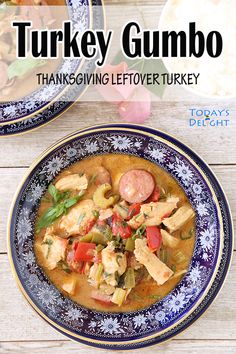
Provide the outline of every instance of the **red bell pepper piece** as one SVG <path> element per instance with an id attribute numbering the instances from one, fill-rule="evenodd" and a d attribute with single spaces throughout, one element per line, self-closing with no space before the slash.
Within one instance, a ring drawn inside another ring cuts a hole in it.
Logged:
<path id="1" fill-rule="evenodd" d="M 130 206 L 128 210 L 127 220 L 133 219 L 132 218 L 132 217 L 140 213 L 141 205 L 140 203 L 136 203 L 131 205 Z"/>
<path id="2" fill-rule="evenodd" d="M 166 213 L 162 216 L 161 220 L 165 220 L 164 219 L 169 217 L 170 216 L 172 212 L 168 212 Z"/>
<path id="3" fill-rule="evenodd" d="M 82 262 L 92 261 L 94 257 L 94 251 L 96 247 L 96 244 L 94 243 L 79 242 L 75 251 L 74 260 L 75 261 L 84 261 Z"/>
<path id="4" fill-rule="evenodd" d="M 127 239 L 127 238 L 131 237 L 132 233 L 130 226 L 127 223 L 127 222 L 122 219 L 121 216 L 115 213 L 113 216 L 112 221 L 112 234 L 115 236 L 119 236 L 123 239 Z"/>
<path id="5" fill-rule="evenodd" d="M 161 246 L 162 240 L 161 233 L 159 228 L 155 226 L 149 226 L 146 228 L 147 242 L 148 246 L 152 252 L 157 251 Z"/>
<path id="6" fill-rule="evenodd" d="M 72 248 L 75 252 L 78 245 L 79 242 L 78 241 L 74 241 L 72 245 Z"/>
<path id="7" fill-rule="evenodd" d="M 160 188 L 157 186 L 156 186 L 153 191 L 149 198 L 144 202 L 148 203 L 153 202 L 157 202 L 159 200 L 160 196 Z"/>
<path id="8" fill-rule="evenodd" d="M 105 226 L 106 224 L 105 220 L 98 220 L 97 223 L 98 226 Z"/>
<path id="9" fill-rule="evenodd" d="M 85 228 L 84 233 L 86 234 L 90 233 L 89 232 L 95 224 L 96 222 L 96 220 L 92 220 L 89 222 L 88 223 Z"/>

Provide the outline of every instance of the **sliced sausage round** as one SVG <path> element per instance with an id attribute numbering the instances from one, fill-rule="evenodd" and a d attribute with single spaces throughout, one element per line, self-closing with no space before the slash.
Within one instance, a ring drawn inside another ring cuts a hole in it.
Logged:
<path id="1" fill-rule="evenodd" d="M 133 169 L 127 172 L 121 177 L 119 185 L 119 190 L 121 197 L 125 200 L 130 203 L 140 203 L 144 201 L 151 195 L 153 191 L 155 186 L 155 182 L 153 176 L 148 172 L 144 170 Z"/>
<path id="2" fill-rule="evenodd" d="M 96 172 L 97 172 L 96 175 L 95 184 L 98 186 L 102 184 L 103 184 L 107 183 L 111 185 L 111 178 L 110 174 L 108 170 L 102 166 L 98 168 Z"/>

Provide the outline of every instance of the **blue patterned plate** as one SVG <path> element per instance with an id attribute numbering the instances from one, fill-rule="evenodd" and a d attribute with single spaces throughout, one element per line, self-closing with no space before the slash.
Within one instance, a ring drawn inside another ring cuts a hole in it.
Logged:
<path id="1" fill-rule="evenodd" d="M 174 138 L 162 132 L 143 126 L 127 124 L 113 124 L 107 125 L 95 126 L 73 134 L 55 144 L 47 150 L 33 163 L 18 190 L 14 199 L 9 218 L 8 242 L 10 262 L 19 287 L 33 308 L 50 324 L 59 331 L 72 339 L 101 348 L 120 349 L 127 349 L 138 348 L 161 342 L 171 338 L 186 328 L 204 312 L 215 298 L 223 283 L 230 264 L 233 247 L 233 239 L 232 220 L 228 204 L 224 194 L 215 176 L 206 164 L 190 149 Z M 160 301 L 149 307 L 139 311 L 116 314 L 93 311 L 79 305 L 64 296 L 52 285 L 36 262 L 33 247 L 35 217 L 39 206 L 40 199 L 50 183 L 62 170 L 75 162 L 88 157 L 105 153 L 120 153 L 138 156 L 153 162 L 171 174 L 183 188 L 196 212 L 196 241 L 193 256 L 187 273 L 172 292 Z"/>
<path id="2" fill-rule="evenodd" d="M 40 127 L 48 123 L 56 118 L 64 112 L 81 96 L 87 86 L 82 84 L 80 85 L 74 85 L 68 88 L 62 85 L 44 85 L 30 95 L 26 96 L 21 100 L 12 102 L 0 103 L 0 136 L 16 135 L 30 131 Z M 101 0 L 94 0 L 91 4 L 90 0 L 67 0 L 71 20 L 77 30 L 83 31 L 89 28 L 92 24 L 93 28 L 104 28 L 104 16 L 102 2 Z M 81 60 L 75 59 L 67 59 L 62 61 L 58 71 L 62 73 L 74 73 L 79 71 L 84 74 L 91 74 L 95 69 L 94 60 L 82 62 Z M 49 101 L 44 101 L 46 97 Z"/>

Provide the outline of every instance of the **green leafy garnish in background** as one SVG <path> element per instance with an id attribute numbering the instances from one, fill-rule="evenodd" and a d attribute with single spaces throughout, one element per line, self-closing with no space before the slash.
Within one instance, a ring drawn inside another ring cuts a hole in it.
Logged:
<path id="1" fill-rule="evenodd" d="M 49 207 L 45 212 L 39 219 L 37 223 L 36 230 L 37 234 L 43 228 L 47 227 L 56 221 L 62 215 L 67 213 L 68 209 L 72 207 L 74 205 L 81 199 L 84 194 L 84 191 L 80 191 L 76 196 L 69 198 L 67 198 L 63 200 L 59 199 L 59 202 L 55 203 L 54 205 Z M 49 186 L 52 193 L 52 189 L 53 191 L 54 197 L 57 195 L 54 189 L 55 187 L 53 188 Z"/>
<path id="2" fill-rule="evenodd" d="M 159 74 L 166 73 L 167 71 L 166 67 L 161 59 L 148 59 L 148 60 L 137 58 L 139 59 L 129 59 L 124 56 L 122 52 L 123 51 L 119 51 L 112 63 L 113 65 L 117 65 L 122 62 L 126 62 L 129 70 L 135 70 L 142 74 Z M 160 98 L 163 96 L 165 89 L 166 86 L 162 84 L 158 85 L 145 85 L 147 84 L 143 85 L 150 91 Z"/>
<path id="3" fill-rule="evenodd" d="M 6 11 L 7 10 L 7 6 L 5 2 L 1 3 L 1 0 L 0 3 L 0 14 L 4 14 Z"/>
<path id="4" fill-rule="evenodd" d="M 17 59 L 11 63 L 8 67 L 8 77 L 10 81 L 13 77 L 19 77 L 23 76 L 30 71 L 37 67 L 41 67 L 41 66 L 45 65 L 46 61 L 44 60 L 39 60 L 32 58 L 27 58 L 23 59 Z"/>

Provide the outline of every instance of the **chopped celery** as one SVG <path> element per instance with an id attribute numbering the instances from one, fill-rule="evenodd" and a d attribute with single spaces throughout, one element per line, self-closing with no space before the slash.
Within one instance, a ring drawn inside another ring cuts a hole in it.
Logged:
<path id="1" fill-rule="evenodd" d="M 126 241 L 125 248 L 126 251 L 133 252 L 135 248 L 135 242 L 132 238 L 128 238 Z"/>
<path id="2" fill-rule="evenodd" d="M 97 269 L 95 276 L 95 280 L 98 282 L 100 282 L 103 271 L 104 267 L 103 269 L 103 264 L 101 263 L 99 263 Z"/>
<path id="3" fill-rule="evenodd" d="M 156 294 L 152 294 L 148 296 L 148 298 L 153 299 L 160 300 L 161 298 L 161 296 Z"/>
<path id="4" fill-rule="evenodd" d="M 172 279 L 175 278 L 179 277 L 187 273 L 187 271 L 185 268 L 184 270 L 180 270 L 173 275 L 172 278 Z"/>
<path id="5" fill-rule="evenodd" d="M 181 240 L 186 240 L 192 238 L 194 235 L 194 229 L 190 229 L 188 233 L 185 233 L 181 232 L 180 235 Z"/>
<path id="6" fill-rule="evenodd" d="M 174 261 L 178 264 L 184 263 L 187 259 L 185 255 L 180 251 L 179 251 L 177 252 L 173 255 L 173 257 Z"/>
<path id="7" fill-rule="evenodd" d="M 125 301 L 127 293 L 126 290 L 120 288 L 116 288 L 111 300 L 111 301 L 119 306 L 121 306 L 124 301 Z"/>
<path id="8" fill-rule="evenodd" d="M 100 244 L 99 243 L 96 247 L 97 252 L 101 252 L 104 248 L 104 245 Z"/>
<path id="9" fill-rule="evenodd" d="M 161 249 L 160 252 L 160 260 L 164 263 L 166 264 L 168 260 L 168 251 L 165 249 Z"/>
<path id="10" fill-rule="evenodd" d="M 93 232 L 91 233 L 92 237 L 92 241 L 91 239 L 92 243 L 94 243 L 104 245 L 108 244 L 107 243 L 107 241 L 102 233 L 97 232 Z"/>
<path id="11" fill-rule="evenodd" d="M 98 284 L 100 283 L 101 277 L 103 273 L 103 268 L 104 270 L 102 263 L 98 263 L 100 264 L 94 264 L 91 269 L 90 272 L 89 277 Z"/>
<path id="12" fill-rule="evenodd" d="M 98 225 L 97 228 L 104 236 L 107 239 L 105 240 L 111 241 L 112 239 L 112 232 L 110 227 L 108 226 L 110 225 Z"/>
<path id="13" fill-rule="evenodd" d="M 80 242 L 91 242 L 92 238 L 92 234 L 88 234 L 84 236 L 83 235 L 80 239 Z"/>
<path id="14" fill-rule="evenodd" d="M 143 302 L 143 297 L 138 293 L 133 290 L 130 295 L 129 297 L 134 300 L 139 302 Z"/>
<path id="15" fill-rule="evenodd" d="M 135 274 L 133 268 L 128 268 L 125 274 L 124 279 L 124 288 L 129 289 L 133 288 L 134 286 L 135 288 Z"/>
<path id="16" fill-rule="evenodd" d="M 116 209 L 120 215 L 123 219 L 126 219 L 128 215 L 128 209 L 118 204 L 116 205 Z"/>

